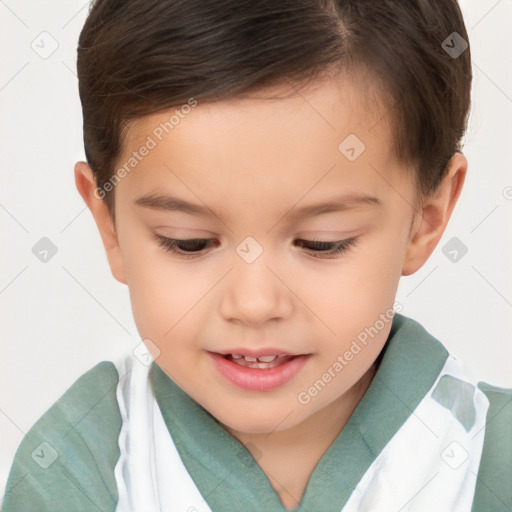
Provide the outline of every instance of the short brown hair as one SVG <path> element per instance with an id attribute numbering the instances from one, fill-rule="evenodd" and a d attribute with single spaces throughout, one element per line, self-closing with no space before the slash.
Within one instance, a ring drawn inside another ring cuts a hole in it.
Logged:
<path id="1" fill-rule="evenodd" d="M 367 78 L 383 86 L 380 96 L 385 105 L 394 143 L 393 151 L 398 162 L 414 170 L 419 191 L 427 195 L 437 187 L 454 152 L 460 150 L 460 141 L 466 130 L 469 111 L 472 74 L 469 45 L 458 57 L 447 52 L 444 46 L 454 47 L 453 32 L 463 44 L 470 45 L 463 18 L 457 0 L 101 0 L 93 0 L 78 42 L 77 66 L 82 107 L 85 156 L 95 175 L 97 186 L 102 187 L 113 176 L 116 163 L 122 152 L 123 132 L 130 120 L 187 103 L 191 97 L 200 102 L 212 102 L 249 94 L 265 88 L 286 84 L 305 85 L 333 71 L 343 69 L 365 69 Z M 114 220 L 114 195 L 112 190 L 103 197 Z"/>

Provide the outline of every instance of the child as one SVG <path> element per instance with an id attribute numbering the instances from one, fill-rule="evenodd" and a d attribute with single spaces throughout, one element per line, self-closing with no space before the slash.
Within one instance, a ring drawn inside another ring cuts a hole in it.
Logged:
<path id="1" fill-rule="evenodd" d="M 76 185 L 97 223 L 114 278 L 128 286 L 136 325 L 143 341 L 127 359 L 101 362 L 78 379 L 32 428 L 19 447 L 8 479 L 4 511 L 310 511 L 512 511 L 512 391 L 481 382 L 418 323 L 401 315 L 395 296 L 400 276 L 412 274 L 424 265 L 442 236 L 462 188 L 468 164 L 459 144 L 465 131 L 470 102 L 471 62 L 466 29 L 456 0 L 382 0 L 183 0 L 96 0 L 80 35 L 77 61 L 87 161 L 75 165 Z"/>

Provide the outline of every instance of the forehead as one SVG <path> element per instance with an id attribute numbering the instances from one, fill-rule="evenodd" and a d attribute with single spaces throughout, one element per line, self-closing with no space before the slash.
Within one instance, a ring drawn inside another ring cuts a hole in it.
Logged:
<path id="1" fill-rule="evenodd" d="M 123 150 L 131 150 L 139 146 L 149 134 L 162 139 L 156 141 L 183 146 L 196 145 L 199 140 L 204 142 L 236 130 L 246 135 L 250 132 L 255 139 L 268 128 L 286 127 L 287 131 L 282 133 L 282 137 L 304 134 L 314 135 L 315 128 L 319 125 L 330 131 L 334 142 L 350 128 L 356 129 L 361 139 L 379 138 L 389 148 L 391 141 L 389 107 L 384 89 L 380 88 L 376 79 L 368 71 L 359 69 L 350 74 L 347 70 L 340 70 L 337 74 L 324 76 L 302 88 L 291 83 L 265 88 L 256 92 L 217 102 L 195 101 L 196 106 L 190 107 L 185 102 L 160 112 L 131 120 L 124 131 Z M 198 135 L 200 139 L 193 140 L 193 135 Z M 161 124 L 167 123 L 167 131 Z"/>
<path id="2" fill-rule="evenodd" d="M 234 194 L 247 197 L 272 197 L 277 200 L 294 197 L 298 200 L 309 188 L 310 194 L 329 192 L 330 187 L 346 183 L 348 193 L 359 192 L 365 187 L 368 194 L 374 195 L 384 183 L 375 172 L 397 167 L 392 159 L 392 138 L 384 105 L 379 102 L 379 96 L 367 82 L 363 85 L 353 77 L 340 76 L 315 82 L 302 90 L 291 85 L 269 88 L 250 95 L 212 103 L 197 102 L 196 106 L 182 110 L 179 106 L 134 120 L 128 127 L 119 164 L 127 161 L 131 154 L 151 139 L 155 145 L 126 180 L 139 195 L 151 193 L 168 183 L 172 189 L 181 188 L 192 200 L 194 190 L 210 197 L 235 200 Z M 351 160 L 342 152 L 355 144 L 356 159 Z M 370 176 L 374 183 L 369 185 Z"/>

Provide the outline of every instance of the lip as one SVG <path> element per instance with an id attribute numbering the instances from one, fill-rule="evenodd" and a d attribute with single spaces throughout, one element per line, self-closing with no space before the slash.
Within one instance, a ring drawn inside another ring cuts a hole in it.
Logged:
<path id="1" fill-rule="evenodd" d="M 303 367 L 312 354 L 302 354 L 298 355 L 290 354 L 282 354 L 295 356 L 288 361 L 276 367 L 265 369 L 244 367 L 235 363 L 224 357 L 225 354 L 238 353 L 236 352 L 207 352 L 215 367 L 218 372 L 233 385 L 241 389 L 251 391 L 268 391 L 282 386 L 291 380 Z M 247 349 L 244 349 L 245 355 L 256 354 L 264 355 L 264 351 L 260 351 L 248 353 Z M 280 352 L 275 350 L 272 354 L 265 350 L 266 355 L 276 355 Z"/>

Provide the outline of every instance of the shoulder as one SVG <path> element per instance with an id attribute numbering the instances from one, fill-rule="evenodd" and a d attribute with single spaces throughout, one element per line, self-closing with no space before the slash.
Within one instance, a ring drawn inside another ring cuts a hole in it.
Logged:
<path id="1" fill-rule="evenodd" d="M 116 366 L 112 361 L 102 361 L 77 379 L 67 390 L 43 415 L 32 427 L 23 439 L 17 450 L 9 475 L 5 492 L 4 512 L 41 511 L 63 511 L 114 510 L 117 502 L 117 494 L 114 476 L 114 467 L 119 457 L 118 438 L 122 422 L 116 395 L 120 375 Z"/>
<path id="2" fill-rule="evenodd" d="M 474 382 L 485 395 L 489 401 L 489 407 L 486 414 L 485 429 L 482 433 L 484 441 L 478 475 L 472 475 L 476 480 L 476 486 L 473 504 L 472 512 L 492 512 L 512 511 L 512 388 L 504 388 L 480 381 L 475 377 Z M 448 352 L 442 343 L 434 337 L 418 322 L 402 315 L 396 313 L 391 332 L 397 342 L 394 347 L 401 350 L 406 347 L 412 342 L 425 348 L 413 351 L 414 359 L 421 357 L 424 349 L 423 359 L 430 362 L 429 354 L 435 352 L 448 357 Z M 459 361 L 462 366 L 466 368 L 463 363 Z"/>
<path id="3" fill-rule="evenodd" d="M 487 414 L 483 451 L 477 478 L 475 495 L 472 512 L 477 512 L 491 510 L 498 512 L 512 510 L 512 388 L 501 388 L 481 381 L 478 386 L 485 394 L 489 400 L 490 405 Z"/>

